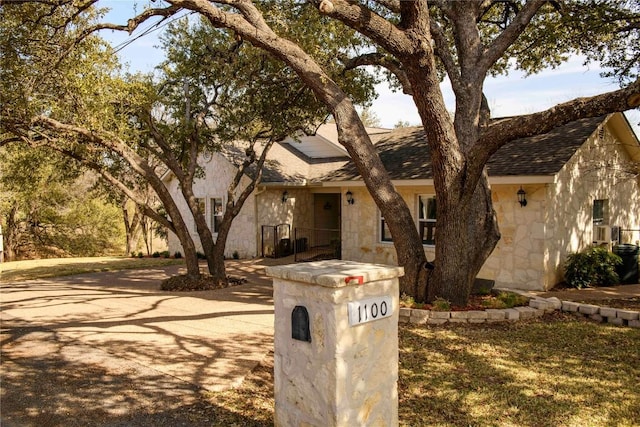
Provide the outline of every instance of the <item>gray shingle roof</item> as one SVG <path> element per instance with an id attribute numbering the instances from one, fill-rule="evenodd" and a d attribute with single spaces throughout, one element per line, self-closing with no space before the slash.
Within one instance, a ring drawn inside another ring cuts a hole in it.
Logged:
<path id="1" fill-rule="evenodd" d="M 606 116 L 581 119 L 556 128 L 545 134 L 515 140 L 505 145 L 492 156 L 487 165 L 490 176 L 537 175 L 552 175 L 558 172 L 576 151 L 597 128 Z M 419 127 L 398 129 L 388 134 L 376 145 L 381 159 L 393 180 L 432 179 L 432 175 L 430 154 L 423 129 Z M 344 181 L 361 179 L 352 161 L 348 162 L 345 166 L 324 176 L 320 181 Z"/>

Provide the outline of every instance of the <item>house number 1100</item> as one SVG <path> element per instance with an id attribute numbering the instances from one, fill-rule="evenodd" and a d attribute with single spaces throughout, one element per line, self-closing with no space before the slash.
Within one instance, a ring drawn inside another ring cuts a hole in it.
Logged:
<path id="1" fill-rule="evenodd" d="M 389 296 L 380 296 L 363 300 L 348 302 L 348 314 L 350 326 L 353 326 L 391 316 L 393 311 L 391 297 Z"/>

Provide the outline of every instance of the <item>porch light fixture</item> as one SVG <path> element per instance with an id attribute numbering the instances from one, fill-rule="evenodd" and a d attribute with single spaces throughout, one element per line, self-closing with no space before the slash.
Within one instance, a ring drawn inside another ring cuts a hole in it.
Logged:
<path id="1" fill-rule="evenodd" d="M 283 204 L 287 202 L 289 195 L 288 196 L 288 191 L 285 190 L 282 194 L 282 198 L 281 199 Z"/>
<path id="2" fill-rule="evenodd" d="M 519 202 L 521 207 L 527 206 L 526 193 L 521 186 L 519 190 L 517 192 L 518 202 Z"/>
<path id="3" fill-rule="evenodd" d="M 349 205 L 353 205 L 355 201 L 353 197 L 353 195 L 351 191 L 347 191 L 345 195 L 346 196 L 346 200 Z"/>

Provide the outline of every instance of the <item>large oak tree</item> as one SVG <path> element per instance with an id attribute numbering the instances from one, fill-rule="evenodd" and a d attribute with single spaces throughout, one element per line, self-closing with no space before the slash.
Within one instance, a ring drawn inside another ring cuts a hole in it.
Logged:
<path id="1" fill-rule="evenodd" d="M 400 289 L 420 299 L 446 298 L 455 304 L 465 304 L 473 280 L 500 238 L 485 168 L 488 159 L 503 145 L 518 138 L 544 133 L 557 126 L 577 119 L 636 108 L 640 103 L 640 83 L 638 79 L 638 1 L 609 0 L 576 2 L 536 0 L 527 1 L 511 0 L 428 1 L 366 0 L 259 1 L 241 0 L 168 0 L 152 3 L 151 7 L 129 21 L 127 27 L 130 31 L 153 16 L 169 17 L 183 9 L 199 12 L 213 27 L 225 28 L 284 62 L 330 110 L 337 123 L 340 141 L 347 149 L 394 236 L 398 261 L 406 270 Z M 394 188 L 371 143 L 348 95 L 330 76 L 305 45 L 286 35 L 281 29 L 305 23 L 286 21 L 281 14 L 270 12 L 281 10 L 284 3 L 293 7 L 308 6 L 356 31 L 376 48 L 345 61 L 347 66 L 378 65 L 388 70 L 405 92 L 411 94 L 421 118 L 431 154 L 437 205 L 436 257 L 434 270 L 427 274 L 423 248 L 408 207 Z M 625 84 L 622 89 L 587 98 L 574 99 L 542 112 L 492 121 L 483 93 L 483 84 L 488 75 L 504 72 L 512 65 L 533 73 L 559 63 L 577 51 L 613 67 L 613 73 Z M 439 82 L 445 75 L 450 79 L 456 100 L 453 118 L 447 112 Z M 116 27 L 106 23 L 98 28 Z"/>

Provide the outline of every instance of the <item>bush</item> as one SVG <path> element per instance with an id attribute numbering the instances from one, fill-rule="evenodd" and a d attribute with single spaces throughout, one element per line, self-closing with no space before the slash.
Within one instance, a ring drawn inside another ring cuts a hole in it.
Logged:
<path id="1" fill-rule="evenodd" d="M 170 258 L 170 252 L 167 250 L 166 250 L 161 253 L 161 254 L 163 258 Z"/>
<path id="2" fill-rule="evenodd" d="M 200 260 L 206 259 L 206 257 L 204 253 L 197 251 L 196 254 L 198 259 L 202 259 Z"/>
<path id="3" fill-rule="evenodd" d="M 154 253 L 153 251 L 152 257 L 155 258 L 159 258 L 161 256 L 160 253 L 161 252 L 156 251 Z"/>
<path id="4" fill-rule="evenodd" d="M 143 258 L 144 256 L 143 252 L 138 252 L 137 257 L 139 258 Z"/>
<path id="5" fill-rule="evenodd" d="M 564 266 L 565 274 L 565 280 L 569 286 L 579 289 L 592 286 L 606 286 L 619 283 L 619 277 L 615 270 L 616 265 L 622 264 L 622 259 L 617 255 L 601 247 L 590 247 L 582 252 L 569 254 Z"/>
<path id="6" fill-rule="evenodd" d="M 432 306 L 433 311 L 450 311 L 451 309 L 451 304 L 449 301 L 439 297 L 433 301 Z"/>
<path id="7" fill-rule="evenodd" d="M 232 256 L 234 260 L 238 260 L 239 258 L 239 254 L 237 250 L 233 252 Z"/>
<path id="8" fill-rule="evenodd" d="M 177 259 L 183 258 L 182 257 L 182 256 L 181 252 L 177 251 L 174 254 L 174 258 Z"/>

